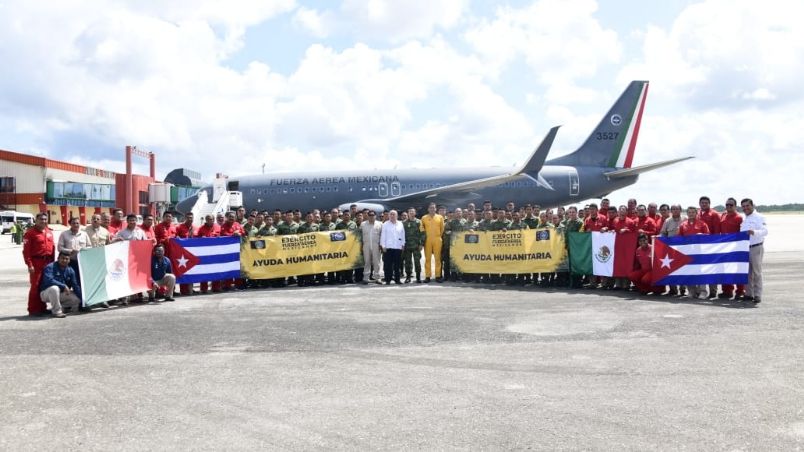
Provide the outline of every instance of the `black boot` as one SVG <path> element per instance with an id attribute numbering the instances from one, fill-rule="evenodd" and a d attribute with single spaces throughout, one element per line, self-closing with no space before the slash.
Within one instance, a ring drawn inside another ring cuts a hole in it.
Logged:
<path id="1" fill-rule="evenodd" d="M 421 282 L 420 272 L 417 272 L 416 275 L 416 283 L 421 283 L 422 281 Z"/>

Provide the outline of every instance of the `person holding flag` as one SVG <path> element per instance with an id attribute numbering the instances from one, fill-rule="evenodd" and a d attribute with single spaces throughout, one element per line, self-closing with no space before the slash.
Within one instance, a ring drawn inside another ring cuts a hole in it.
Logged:
<path id="1" fill-rule="evenodd" d="M 177 226 L 175 232 L 175 236 L 178 238 L 193 238 L 196 232 L 193 223 L 194 219 L 194 215 L 192 212 L 188 212 L 184 217 L 185 221 Z M 193 284 L 184 284 L 180 284 L 180 294 L 183 296 L 193 295 Z"/>
<path id="2" fill-rule="evenodd" d="M 635 253 L 634 266 L 634 270 L 630 273 L 629 278 L 642 295 L 646 295 L 652 293 L 659 296 L 663 291 L 663 287 L 651 285 L 652 277 L 652 247 L 649 241 L 648 235 L 641 233 L 638 238 L 638 246 Z"/>

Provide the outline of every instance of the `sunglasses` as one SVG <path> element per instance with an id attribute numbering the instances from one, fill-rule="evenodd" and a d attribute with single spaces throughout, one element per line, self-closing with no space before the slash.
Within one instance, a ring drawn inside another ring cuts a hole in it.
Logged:
<path id="1" fill-rule="evenodd" d="M 725 206 L 730 207 L 732 207 L 736 205 L 733 203 L 726 203 Z"/>

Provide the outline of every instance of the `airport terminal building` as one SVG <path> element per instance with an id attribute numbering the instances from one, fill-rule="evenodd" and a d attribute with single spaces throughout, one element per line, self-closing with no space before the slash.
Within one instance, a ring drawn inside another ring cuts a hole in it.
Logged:
<path id="1" fill-rule="evenodd" d="M 78 217 L 82 224 L 86 224 L 93 213 L 112 210 L 117 207 L 131 209 L 132 213 L 143 214 L 153 212 L 153 206 L 149 201 L 149 185 L 157 181 L 151 176 L 131 174 L 131 194 L 128 189 L 127 175 L 48 158 L 4 150 L 0 150 L 0 210 L 12 210 L 28 213 L 48 212 L 51 224 L 66 224 L 71 217 Z"/>

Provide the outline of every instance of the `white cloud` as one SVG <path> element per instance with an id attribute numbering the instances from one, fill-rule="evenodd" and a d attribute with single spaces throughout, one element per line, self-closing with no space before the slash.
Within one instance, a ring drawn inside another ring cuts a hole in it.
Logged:
<path id="1" fill-rule="evenodd" d="M 312 35 L 319 38 L 333 34 L 354 36 L 360 39 L 370 39 L 398 43 L 411 39 L 431 37 L 434 32 L 454 29 L 460 22 L 468 5 L 468 0 L 408 0 L 403 2 L 391 0 L 345 0 L 338 6 L 331 9 L 320 10 L 303 7 L 298 9 L 293 21 Z"/>
<path id="2" fill-rule="evenodd" d="M 318 10 L 302 7 L 296 10 L 293 19 L 294 24 L 307 32 L 317 38 L 326 38 L 331 32 L 335 25 L 334 22 L 335 19 L 330 11 L 319 12 Z"/>
<path id="3" fill-rule="evenodd" d="M 655 82 L 660 93 L 678 95 L 696 108 L 768 107 L 804 98 L 800 85 L 800 75 L 804 70 L 804 31 L 799 22 L 804 13 L 804 4 L 775 1 L 760 3 L 750 1 L 709 0 L 687 7 L 675 20 L 669 30 L 649 26 L 645 34 L 642 59 L 628 66 L 621 73 L 620 80 L 624 81 L 633 77 L 648 77 Z"/>
<path id="4" fill-rule="evenodd" d="M 598 4 L 593 0 L 540 0 L 522 8 L 499 7 L 493 20 L 484 19 L 466 32 L 466 39 L 486 62 L 502 70 L 513 61 L 523 58 L 543 83 L 568 83 L 573 79 L 594 76 L 602 65 L 619 62 L 621 56 L 622 46 L 614 30 L 604 28 L 594 16 Z"/>

